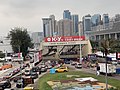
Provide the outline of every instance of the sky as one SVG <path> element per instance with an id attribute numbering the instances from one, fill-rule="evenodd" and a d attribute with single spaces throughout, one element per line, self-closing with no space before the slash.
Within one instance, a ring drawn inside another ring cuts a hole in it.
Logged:
<path id="1" fill-rule="evenodd" d="M 63 18 L 63 11 L 66 10 L 71 10 L 69 11 L 73 14 L 77 14 L 79 15 L 79 19 L 81 20 L 83 16 L 88 15 L 86 14 L 91 14 L 91 15 L 95 14 L 99 14 L 104 15 L 102 14 L 108 13 L 110 17 L 112 17 L 116 14 L 120 13 L 120 4 L 119 6 L 120 0 L 0 0 L 0 36 L 6 36 L 12 28 L 17 27 L 22 27 L 27 28 L 28 31 L 35 32 L 41 32 L 43 31 L 42 22 L 42 18 L 48 17 L 51 15 L 55 15 L 56 20 L 59 20 Z"/>

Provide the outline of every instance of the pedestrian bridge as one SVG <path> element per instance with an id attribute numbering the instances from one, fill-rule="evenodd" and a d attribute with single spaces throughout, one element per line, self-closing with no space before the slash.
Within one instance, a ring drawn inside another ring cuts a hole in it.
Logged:
<path id="1" fill-rule="evenodd" d="M 51 42 L 50 40 L 52 39 L 50 38 L 45 39 L 49 41 L 46 42 L 44 39 L 43 43 L 42 41 L 40 45 L 40 49 L 42 52 L 42 57 L 43 61 L 45 59 L 55 59 L 70 58 L 80 58 L 80 53 L 82 54 L 81 56 L 85 56 L 92 53 L 92 48 L 89 40 L 85 40 L 71 41 L 55 41 Z M 82 48 L 80 47 L 81 45 L 82 47 Z M 71 52 L 73 53 L 68 53 Z M 56 40 L 55 38 L 54 40 Z M 71 47 L 68 47 L 69 46 Z M 68 54 L 65 54 L 66 53 Z"/>

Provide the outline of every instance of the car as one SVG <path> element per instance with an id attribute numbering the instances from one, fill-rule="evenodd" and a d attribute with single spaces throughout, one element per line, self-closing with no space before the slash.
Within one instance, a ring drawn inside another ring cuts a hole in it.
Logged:
<path id="1" fill-rule="evenodd" d="M 76 66 L 76 62 L 72 61 L 70 64 L 74 66 L 75 64 Z"/>
<path id="2" fill-rule="evenodd" d="M 66 66 L 62 67 L 64 66 L 60 67 L 54 70 L 57 72 L 67 72 L 68 70 L 68 68 Z"/>
<path id="3" fill-rule="evenodd" d="M 4 90 L 6 88 L 11 88 L 11 84 L 9 80 L 5 80 L 7 81 L 1 81 L 0 84 L 0 90 Z"/>
<path id="4" fill-rule="evenodd" d="M 7 74 L 4 76 L 3 75 L 3 79 L 8 79 L 12 77 L 13 75 L 12 71 L 11 73 Z"/>
<path id="5" fill-rule="evenodd" d="M 117 65 L 119 63 L 116 61 L 112 61 L 113 66 L 114 65 Z"/>
<path id="6" fill-rule="evenodd" d="M 78 63 L 75 65 L 75 68 L 82 68 L 82 64 Z"/>
<path id="7" fill-rule="evenodd" d="M 30 76 L 30 69 L 28 68 L 29 69 L 25 69 L 25 74 L 24 72 L 25 76 Z"/>
<path id="8" fill-rule="evenodd" d="M 37 72 L 31 72 L 30 76 L 32 76 L 30 77 L 34 79 L 38 78 L 38 76 Z"/>
<path id="9" fill-rule="evenodd" d="M 23 80 L 24 79 L 19 79 L 18 81 L 17 79 L 16 87 L 19 88 L 23 88 L 24 87 Z"/>
<path id="10" fill-rule="evenodd" d="M 41 72 L 46 72 L 47 70 L 47 68 L 45 67 L 41 67 Z"/>
<path id="11" fill-rule="evenodd" d="M 49 69 L 53 68 L 52 67 L 52 65 L 48 64 L 47 67 Z"/>
<path id="12" fill-rule="evenodd" d="M 24 79 L 20 76 L 17 76 L 13 78 L 13 81 L 16 82 L 21 79 Z"/>
<path id="13" fill-rule="evenodd" d="M 33 72 L 38 72 L 36 73 L 41 74 L 41 68 L 37 66 L 34 67 L 30 70 Z"/>

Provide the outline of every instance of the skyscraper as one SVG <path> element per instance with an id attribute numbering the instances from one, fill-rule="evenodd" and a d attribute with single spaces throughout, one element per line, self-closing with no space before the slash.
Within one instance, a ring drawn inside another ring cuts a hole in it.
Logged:
<path id="1" fill-rule="evenodd" d="M 109 15 L 107 14 L 103 14 L 103 24 L 109 23 Z"/>
<path id="2" fill-rule="evenodd" d="M 61 19 L 63 20 L 59 20 L 58 23 L 58 35 L 61 36 L 71 36 L 73 33 L 73 22 L 71 20 L 67 19 Z"/>
<path id="3" fill-rule="evenodd" d="M 71 19 L 71 12 L 68 11 L 70 10 L 64 10 L 63 15 L 63 19 Z"/>
<path id="4" fill-rule="evenodd" d="M 44 37 L 47 37 L 52 36 L 51 29 L 51 18 L 45 18 L 41 19 L 43 20 L 43 29 Z"/>
<path id="5" fill-rule="evenodd" d="M 80 21 L 78 24 L 78 29 L 79 31 L 78 32 L 80 36 L 83 36 L 84 34 L 83 27 L 83 23 Z"/>
<path id="6" fill-rule="evenodd" d="M 55 16 L 54 15 L 50 15 L 50 17 L 49 18 L 45 18 L 41 19 L 43 20 L 43 29 L 44 37 L 47 37 L 54 36 L 54 34 L 56 31 L 56 23 Z"/>
<path id="7" fill-rule="evenodd" d="M 78 15 L 73 15 L 72 14 L 71 19 L 73 23 L 73 31 L 75 35 L 78 33 L 78 22 L 79 20 Z"/>
<path id="8" fill-rule="evenodd" d="M 91 18 L 91 23 L 92 27 L 95 26 L 99 25 L 101 22 L 101 15 L 99 14 L 94 14 Z"/>
<path id="9" fill-rule="evenodd" d="M 89 15 L 84 16 L 83 19 L 83 27 L 84 31 L 90 31 L 91 29 L 91 15 L 87 14 Z"/>
<path id="10" fill-rule="evenodd" d="M 89 33 L 91 30 L 91 15 L 87 14 L 89 15 L 84 16 L 83 19 L 83 32 L 86 38 L 89 38 Z"/>
<path id="11" fill-rule="evenodd" d="M 43 39 L 43 32 L 33 32 L 31 36 L 33 44 L 34 44 L 34 48 L 39 49 L 40 43 Z"/>

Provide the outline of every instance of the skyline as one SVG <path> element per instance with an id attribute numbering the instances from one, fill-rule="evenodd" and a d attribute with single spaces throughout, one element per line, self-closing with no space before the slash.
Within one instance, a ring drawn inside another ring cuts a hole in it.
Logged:
<path id="1" fill-rule="evenodd" d="M 88 0 L 75 0 L 77 1 L 71 0 L 0 0 L 0 31 L 1 35 L 0 36 L 4 36 L 7 35 L 11 28 L 16 27 L 22 27 L 27 28 L 28 31 L 33 31 L 31 32 L 38 31 L 43 31 L 42 28 L 42 18 L 48 17 L 51 15 L 55 15 L 57 21 L 63 18 L 63 12 L 64 10 L 68 10 L 72 13 L 70 14 L 78 14 L 79 16 L 79 20 L 81 20 L 83 16 L 87 15 L 88 14 L 94 15 L 95 14 L 100 14 L 102 15 L 108 13 L 110 17 L 112 17 L 116 15 L 114 14 L 119 14 L 120 8 L 119 3 L 120 1 L 116 0 L 117 1 L 109 0 L 91 0 L 89 3 Z"/>

